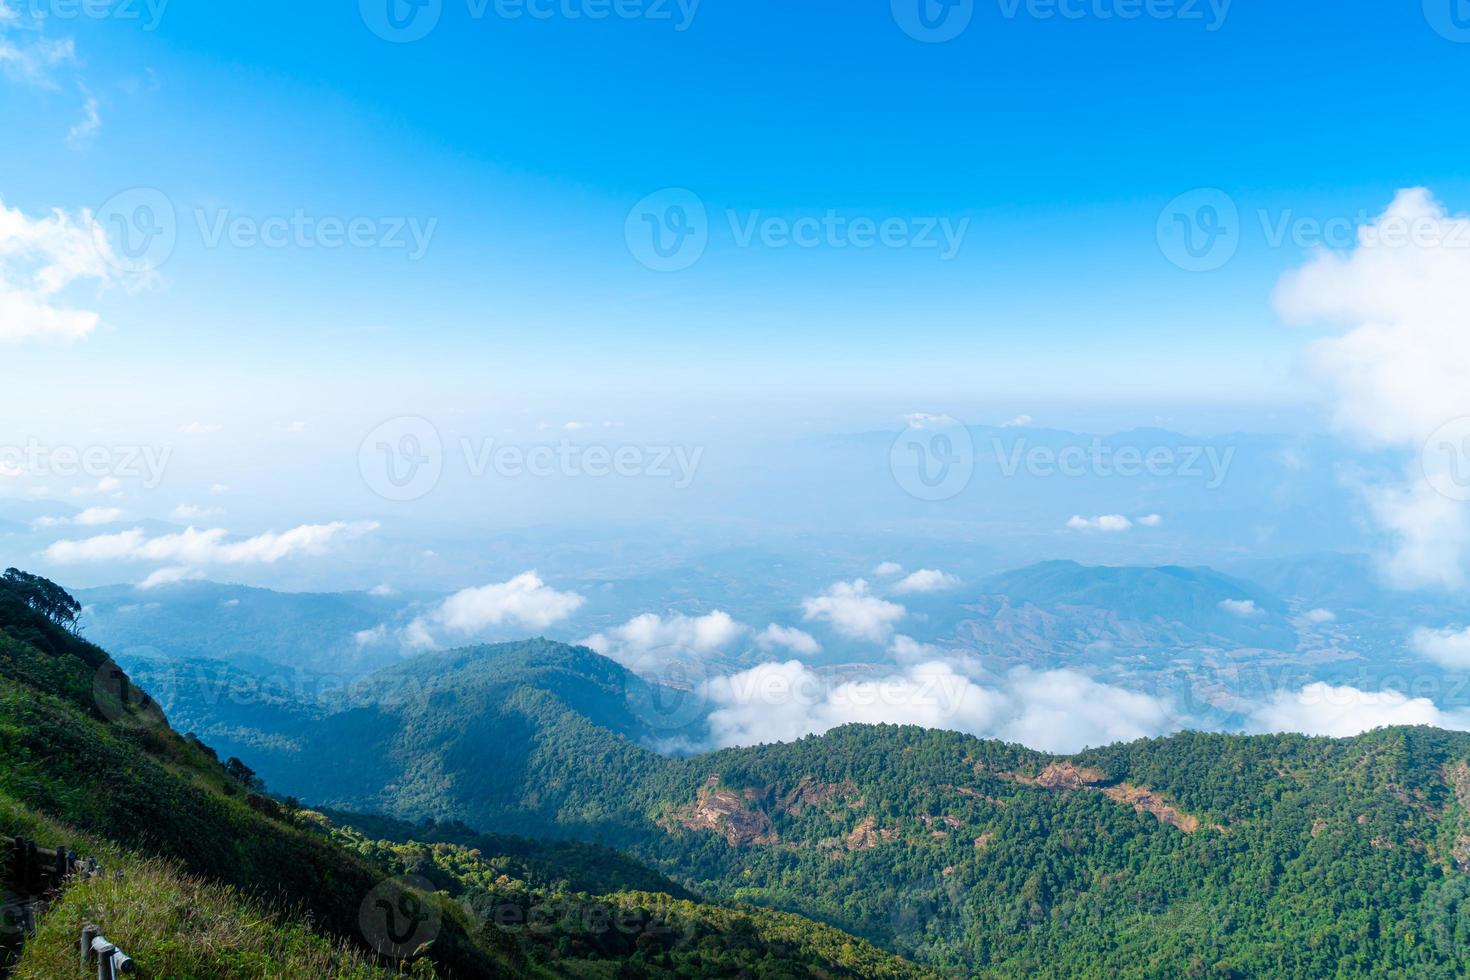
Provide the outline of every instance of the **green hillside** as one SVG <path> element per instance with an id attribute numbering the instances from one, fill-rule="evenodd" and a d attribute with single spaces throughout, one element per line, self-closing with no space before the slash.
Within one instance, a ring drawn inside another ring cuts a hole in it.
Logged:
<path id="1" fill-rule="evenodd" d="M 1185 734 L 1061 758 L 952 733 L 888 727 L 850 727 L 798 742 L 675 759 L 656 755 L 613 728 L 628 717 L 612 700 L 636 681 L 592 653 L 538 641 L 426 657 L 390 674 L 397 696 L 351 707 L 285 734 L 296 748 L 260 756 L 273 782 L 323 804 L 617 845 L 707 899 L 755 904 L 812 917 L 936 967 L 977 975 L 1464 976 L 1470 928 L 1470 735 L 1425 729 L 1383 730 L 1347 740 Z M 353 745 L 372 745 L 384 764 L 317 779 L 310 760 L 350 756 Z M 605 725 L 585 713 L 592 702 Z"/>
<path id="2" fill-rule="evenodd" d="M 106 655 L 71 631 L 77 603 L 50 583 L 12 572 L 0 581 L 0 835 L 70 848 L 102 862 L 107 874 L 71 881 L 60 893 L 44 895 L 34 935 L 0 929 L 0 972 L 31 980 L 81 976 L 74 947 L 82 925 L 91 921 L 136 959 L 146 976 L 161 978 L 484 977 L 921 976 L 919 969 L 831 927 L 753 907 L 716 907 L 624 855 L 597 846 L 472 833 L 466 828 L 421 826 L 429 842 L 414 842 L 394 820 L 354 816 L 368 832 L 401 837 L 389 842 L 265 795 L 250 768 L 172 730 L 159 709 Z M 504 919 L 510 909 L 520 909 L 520 923 Z"/>

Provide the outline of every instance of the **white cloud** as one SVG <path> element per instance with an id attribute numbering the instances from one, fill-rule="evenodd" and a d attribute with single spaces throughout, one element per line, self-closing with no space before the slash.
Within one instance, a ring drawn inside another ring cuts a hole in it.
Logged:
<path id="1" fill-rule="evenodd" d="M 47 217 L 33 219 L 0 201 L 0 344 L 43 338 L 74 340 L 90 335 L 101 322 L 98 313 L 67 306 L 61 296 L 72 285 L 90 280 L 103 287 L 115 282 L 117 269 L 106 233 L 88 211 L 74 216 L 57 209 Z M 0 36 L 0 61 L 3 61 L 4 39 Z"/>
<path id="2" fill-rule="evenodd" d="M 1414 631 L 1410 639 L 1411 646 L 1419 655 L 1451 669 L 1463 669 L 1470 668 L 1470 629 L 1461 630 L 1420 628 Z"/>
<path id="3" fill-rule="evenodd" d="M 216 516 L 222 512 L 217 508 L 208 508 L 187 504 L 180 504 L 173 509 L 171 515 L 174 520 L 189 522 L 187 521 L 201 520 Z"/>
<path id="4" fill-rule="evenodd" d="M 780 647 L 797 655 L 810 656 L 819 653 L 821 649 L 820 644 L 810 634 L 798 629 L 771 624 L 755 640 L 761 650 L 769 651 Z"/>
<path id="5" fill-rule="evenodd" d="M 81 147 L 91 140 L 101 128 L 102 122 L 98 100 L 83 89 L 85 99 L 83 109 L 83 118 L 70 129 L 68 136 L 68 143 L 74 147 Z"/>
<path id="6" fill-rule="evenodd" d="M 1020 742 L 1045 751 L 1072 752 L 1090 746 L 1161 734 L 1173 728 L 1168 702 L 1098 683 L 1074 671 L 1015 671 L 995 688 L 980 684 L 948 661 L 917 662 L 875 680 L 831 682 L 798 661 L 767 664 L 707 683 L 705 692 L 713 708 L 708 723 L 713 746 L 731 746 L 793 740 L 850 723 L 916 725 Z"/>
<path id="7" fill-rule="evenodd" d="M 1322 608 L 1316 608 L 1305 613 L 1305 618 L 1309 624 L 1321 625 L 1335 622 L 1337 618 L 1335 613 L 1330 610 Z"/>
<path id="8" fill-rule="evenodd" d="M 959 586 L 960 581 L 957 577 L 938 570 L 924 569 L 910 574 L 894 586 L 894 592 L 898 594 L 915 594 L 949 590 Z"/>
<path id="9" fill-rule="evenodd" d="M 484 632 L 492 627 L 511 625 L 522 629 L 541 630 L 565 619 L 584 604 L 585 598 L 574 593 L 558 591 L 548 586 L 533 570 L 521 574 L 505 582 L 465 589 L 447 598 L 434 610 L 415 619 L 404 631 L 405 644 L 413 647 L 428 648 L 440 645 L 442 640 L 463 640 Z"/>
<path id="10" fill-rule="evenodd" d="M 204 577 L 202 572 L 185 567 L 167 567 L 155 570 L 136 586 L 141 590 L 148 590 L 188 581 L 199 580 Z"/>
<path id="11" fill-rule="evenodd" d="M 1114 533 L 1126 531 L 1132 528 L 1133 524 L 1126 516 L 1113 514 L 1089 518 L 1078 515 L 1069 519 L 1066 525 L 1069 529 L 1110 533 Z"/>
<path id="12" fill-rule="evenodd" d="M 891 577 L 899 575 L 903 573 L 904 569 L 900 563 L 886 561 L 879 564 L 875 567 L 873 572 L 876 576 L 883 577 Z"/>
<path id="13" fill-rule="evenodd" d="M 1001 426 L 1007 428 L 1014 427 L 1029 427 L 1033 425 L 1033 417 L 1024 414 L 1006 421 Z"/>
<path id="14" fill-rule="evenodd" d="M 1306 685 L 1296 692 L 1280 692 L 1269 702 L 1255 708 L 1250 717 L 1249 728 L 1257 732 L 1289 732 L 1328 737 L 1351 737 L 1380 727 L 1407 725 L 1425 725 L 1443 728 L 1464 729 L 1470 721 L 1463 712 L 1443 712 L 1428 698 L 1410 698 L 1396 691 L 1369 692 L 1348 686 L 1335 687 L 1321 682 Z"/>
<path id="15" fill-rule="evenodd" d="M 121 480 L 115 477 L 102 477 L 94 487 L 76 487 L 71 490 L 72 496 L 77 497 L 111 494 L 115 495 L 122 485 Z"/>
<path id="16" fill-rule="evenodd" d="M 110 507 L 89 507 L 72 517 L 58 517 L 44 516 L 31 521 L 32 525 L 38 527 L 51 527 L 68 525 L 89 526 L 98 526 L 118 522 L 126 516 L 126 512 L 120 508 Z"/>
<path id="17" fill-rule="evenodd" d="M 1344 253 L 1321 251 L 1304 267 L 1282 278 L 1275 301 L 1282 319 L 1294 323 L 1323 323 L 1347 328 L 1344 333 L 1317 342 L 1309 348 L 1308 364 L 1330 389 L 1337 425 L 1372 447 L 1401 447 L 1414 455 L 1400 484 L 1362 488 L 1375 519 L 1395 540 L 1382 566 L 1386 576 L 1395 586 L 1459 588 L 1466 584 L 1466 558 L 1470 551 L 1470 518 L 1466 504 L 1437 493 L 1432 481 L 1455 478 L 1466 461 L 1457 444 L 1449 452 L 1421 451 L 1439 427 L 1470 414 L 1465 382 L 1470 371 L 1470 218 L 1450 215 L 1424 188 L 1401 191 L 1384 214 L 1360 232 L 1356 248 Z"/>
<path id="18" fill-rule="evenodd" d="M 397 590 L 390 585 L 386 584 L 381 584 L 369 590 L 369 594 L 376 597 L 390 597 L 398 594 Z"/>
<path id="19" fill-rule="evenodd" d="M 933 660 L 940 660 L 945 659 L 945 654 L 939 647 L 922 643 L 908 636 L 898 635 L 893 638 L 889 651 L 896 661 L 900 663 L 915 663 Z"/>
<path id="20" fill-rule="evenodd" d="M 149 538 L 141 528 L 79 540 L 56 541 L 45 550 L 46 557 L 59 564 L 75 564 L 114 561 L 140 561 L 179 562 L 191 565 L 220 564 L 273 563 L 293 555 L 317 553 L 338 537 L 359 535 L 378 529 L 374 522 L 334 523 L 322 525 L 303 525 L 282 533 L 270 532 L 238 541 L 227 541 L 228 532 L 221 528 L 199 530 L 191 527 L 182 532 Z"/>
<path id="21" fill-rule="evenodd" d="M 708 719 L 712 744 L 719 746 L 749 745 L 764 742 L 790 741 L 850 723 L 920 725 L 925 727 L 972 730 L 988 728 L 1001 707 L 1000 699 L 992 692 L 980 688 L 945 664 L 922 664 L 880 680 L 829 684 L 799 661 L 764 664 L 744 672 L 712 681 L 706 688 L 710 703 L 717 706 Z"/>
<path id="22" fill-rule="evenodd" d="M 1011 715 L 994 735 L 1048 752 L 1074 752 L 1084 747 L 1123 742 L 1164 734 L 1176 727 L 1172 706 L 1168 701 L 1099 682 L 1071 669 L 1033 672 L 1022 669 L 1008 676 Z"/>
<path id="23" fill-rule="evenodd" d="M 1161 515 L 1157 514 L 1150 514 L 1138 518 L 1137 523 L 1142 526 L 1149 527 L 1158 527 L 1163 523 L 1163 519 Z"/>
<path id="24" fill-rule="evenodd" d="M 582 644 L 627 666 L 655 669 L 660 665 L 692 656 L 701 659 L 723 652 L 745 632 L 746 628 L 723 611 L 715 611 L 703 616 L 691 617 L 680 613 L 664 617 L 651 613 L 642 614 L 615 628 L 590 636 Z"/>
<path id="25" fill-rule="evenodd" d="M 0 17 L 0 71 L 13 81 L 49 89 L 57 88 L 54 76 L 57 69 L 76 64 L 75 44 L 72 39 L 46 39 L 33 30 L 19 30 L 19 16 Z"/>
<path id="26" fill-rule="evenodd" d="M 901 417 L 905 424 L 910 428 L 920 429 L 928 427 L 939 427 L 943 428 L 959 424 L 956 420 L 947 415 L 937 415 L 929 413 L 918 412 L 907 414 Z"/>
<path id="27" fill-rule="evenodd" d="M 1264 611 L 1259 608 L 1253 600 L 1244 600 L 1226 599 L 1219 602 L 1219 608 L 1232 615 L 1242 618 L 1256 618 L 1264 615 Z"/>
<path id="28" fill-rule="evenodd" d="M 906 615 L 907 611 L 904 607 L 872 595 L 866 580 L 858 579 L 851 582 L 837 582 L 821 595 L 803 600 L 804 615 L 807 620 L 818 620 L 828 622 L 836 632 L 847 638 L 881 643 L 886 642 L 891 635 L 895 624 Z"/>
<path id="29" fill-rule="evenodd" d="M 389 636 L 389 630 L 386 624 L 381 624 L 370 629 L 358 631 L 353 634 L 355 644 L 360 647 L 379 645 L 385 643 Z"/>

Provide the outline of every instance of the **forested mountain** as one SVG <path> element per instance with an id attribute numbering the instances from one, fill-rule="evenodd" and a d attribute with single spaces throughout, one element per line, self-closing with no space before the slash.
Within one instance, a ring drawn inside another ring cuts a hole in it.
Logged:
<path id="1" fill-rule="evenodd" d="M 71 836 L 114 855 L 169 908 L 204 901 L 222 923 L 264 901 L 278 910 L 258 955 L 371 975 L 381 951 L 364 947 L 358 904 L 384 881 L 402 881 L 438 918 L 420 963 L 445 975 L 604 975 L 613 967 L 639 975 L 905 976 L 926 969 L 954 976 L 1463 976 L 1470 961 L 1470 734 L 1389 728 L 1349 740 L 1186 734 L 1059 757 L 948 732 L 854 725 L 801 741 L 671 759 L 642 746 L 690 693 L 660 692 L 594 652 L 542 641 L 451 651 L 387 670 L 345 692 L 304 700 L 285 692 L 187 701 L 201 717 L 215 709 L 256 727 L 245 762 L 222 767 L 203 743 L 177 737 L 147 705 L 119 708 L 105 655 L 11 597 L 1 619 L 4 831 Z M 70 921 L 51 915 L 28 948 L 19 976 L 47 976 Z M 273 791 L 337 809 L 330 818 L 261 795 L 249 770 L 261 772 Z M 123 922 L 142 949 L 168 933 L 170 921 Z M 311 907 L 320 934 L 301 929 L 300 908 Z M 595 925 L 610 916 L 632 923 L 625 932 Z M 242 890 L 192 898 L 220 882 Z"/>
<path id="2" fill-rule="evenodd" d="M 1189 734 L 1058 757 L 951 733 L 908 728 L 851 726 L 798 742 L 671 759 L 639 746 L 645 683 L 587 650 L 537 641 L 440 653 L 376 676 L 355 702 L 315 711 L 252 758 L 273 785 L 321 804 L 615 845 L 700 895 L 756 903 L 822 920 L 946 971 L 1001 976 L 1121 972 L 1125 975 L 1460 975 L 1470 966 L 1464 952 L 1470 933 L 1470 734 L 1393 728 L 1346 740 Z"/>
<path id="3" fill-rule="evenodd" d="M 0 580 L 0 873 L 5 885 L 4 919 L 0 921 L 0 976 L 44 980 L 90 975 L 78 965 L 76 942 L 82 923 L 92 922 L 132 956 L 145 976 L 163 978 L 368 978 L 404 975 L 426 978 L 781 976 L 785 977 L 921 977 L 927 972 L 829 926 L 751 906 L 714 906 L 632 859 L 591 845 L 534 841 L 423 825 L 425 843 L 399 836 L 402 824 L 361 816 L 365 832 L 265 794 L 252 768 L 170 728 L 159 708 L 104 653 L 71 630 L 79 605 L 53 584 L 12 571 Z M 10 840 L 19 838 L 100 861 L 102 873 L 57 880 L 15 873 L 25 862 Z"/>

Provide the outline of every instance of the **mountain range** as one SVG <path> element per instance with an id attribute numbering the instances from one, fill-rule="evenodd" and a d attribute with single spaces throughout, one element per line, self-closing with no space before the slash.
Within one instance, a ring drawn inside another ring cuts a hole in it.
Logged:
<path id="1" fill-rule="evenodd" d="M 1454 945 L 1470 859 L 1470 735 L 1422 729 L 1387 729 L 1350 740 L 1186 734 L 1059 757 L 943 731 L 854 725 L 796 742 L 669 759 L 639 745 L 644 682 L 591 651 L 538 641 L 433 654 L 384 673 L 362 698 L 301 719 L 286 748 L 263 747 L 251 758 L 275 788 L 336 808 L 612 845 L 699 893 L 721 901 L 751 902 L 827 923 L 939 970 L 982 975 L 1084 975 L 1106 969 L 1133 975 L 1316 975 L 1402 968 L 1405 942 L 1421 975 L 1452 975 L 1460 956 Z"/>

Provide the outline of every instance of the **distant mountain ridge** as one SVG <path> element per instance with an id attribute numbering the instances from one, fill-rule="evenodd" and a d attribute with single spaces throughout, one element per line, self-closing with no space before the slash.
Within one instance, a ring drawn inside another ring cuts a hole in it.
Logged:
<path id="1" fill-rule="evenodd" d="M 1288 736 L 1182 735 L 1059 757 L 952 733 L 906 728 L 851 726 L 800 741 L 670 760 L 638 746 L 639 711 L 602 703 L 594 721 L 585 702 L 637 689 L 629 673 L 589 651 L 536 641 L 456 651 L 390 669 L 381 688 L 402 696 L 367 696 L 294 733 L 302 748 L 258 755 L 259 768 L 279 787 L 336 806 L 615 845 L 700 893 L 804 914 L 944 969 L 980 976 L 1186 973 L 1205 963 L 1218 976 L 1394 973 L 1447 978 L 1458 970 L 1457 923 L 1470 909 L 1470 734 L 1399 728 L 1339 741 Z M 330 773 L 309 763 L 322 757 L 338 760 Z"/>
<path id="2" fill-rule="evenodd" d="M 747 975 L 920 979 L 934 974 L 821 923 L 750 906 L 714 906 L 632 858 L 587 844 L 539 842 L 461 828 L 360 817 L 382 839 L 265 793 L 251 767 L 234 757 L 222 764 L 212 748 L 171 728 L 161 711 L 104 652 L 66 628 L 74 605 L 52 582 L 0 576 L 0 834 L 7 908 L 0 926 L 0 974 L 24 980 L 77 976 L 77 923 L 94 923 L 132 955 L 144 977 L 375 980 L 392 976 L 453 980 L 574 977 L 674 979 Z M 38 898 L 35 932 L 21 936 L 13 927 L 10 887 L 31 887 L 12 878 L 11 837 L 34 839 L 101 859 L 107 873 L 74 877 Z M 344 743 L 310 765 L 327 776 L 362 747 Z M 368 707 L 345 691 L 341 702 L 318 713 L 350 717 Z M 542 656 L 527 674 L 546 680 L 555 670 Z"/>

